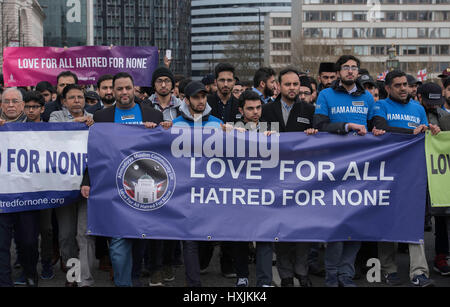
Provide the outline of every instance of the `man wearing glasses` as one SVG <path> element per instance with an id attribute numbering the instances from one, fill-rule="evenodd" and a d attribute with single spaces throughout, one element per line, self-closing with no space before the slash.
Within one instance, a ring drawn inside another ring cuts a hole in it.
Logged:
<path id="1" fill-rule="evenodd" d="M 10 88 L 5 90 L 2 96 L 0 124 L 4 123 L 15 122 L 25 122 L 27 118 L 24 112 L 24 107 L 23 96 L 21 92 L 16 88 Z"/>
<path id="2" fill-rule="evenodd" d="M 314 118 L 314 127 L 320 131 L 344 135 L 352 131 L 363 137 L 367 134 L 369 116 L 372 114 L 375 102 L 371 94 L 364 89 L 357 81 L 360 65 L 360 61 L 356 57 L 349 55 L 345 55 L 338 60 L 335 66 L 337 70 L 338 80 L 333 83 L 330 88 L 323 90 L 320 94 L 317 101 L 316 112 Z M 340 286 L 349 287 L 355 287 L 353 280 L 355 272 L 355 267 L 354 267 L 356 256 L 360 248 L 360 242 L 350 241 L 345 242 L 329 242 L 325 253 L 326 283 L 327 287 L 336 287 Z M 384 131 L 374 129 L 372 132 L 376 135 L 382 135 Z"/>
<path id="3" fill-rule="evenodd" d="M 14 236 L 19 250 L 20 262 L 23 267 L 23 271 L 26 286 L 31 287 L 37 287 L 38 282 L 37 273 L 37 264 L 39 256 L 38 249 L 39 223 L 39 211 L 26 211 L 28 212 L 8 213 L 4 213 L 0 214 L 0 287 L 13 287 L 11 275 L 11 253 L 10 255 L 11 242 L 13 235 L 13 231 L 16 232 Z M 26 121 L 27 117 L 24 112 L 25 106 L 22 93 L 16 88 L 9 88 L 4 91 L 2 97 L 0 126 L 11 123 L 22 123 Z"/>
<path id="4" fill-rule="evenodd" d="M 162 112 L 164 117 L 164 122 L 170 123 L 181 114 L 178 109 L 182 102 L 182 101 L 172 94 L 175 84 L 175 79 L 173 74 L 168 68 L 164 67 L 160 67 L 153 73 L 152 82 L 152 86 L 155 92 L 149 99 L 151 103 L 153 108 L 157 110 Z"/>
<path id="5" fill-rule="evenodd" d="M 313 91 L 312 84 L 309 77 L 303 76 L 304 77 L 300 77 L 300 88 L 299 97 L 301 101 L 309 104 L 313 104 Z"/>

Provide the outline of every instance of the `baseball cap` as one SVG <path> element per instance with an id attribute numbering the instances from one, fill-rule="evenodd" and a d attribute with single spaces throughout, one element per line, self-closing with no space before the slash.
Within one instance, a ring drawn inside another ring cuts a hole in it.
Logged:
<path id="1" fill-rule="evenodd" d="M 445 70 L 444 70 L 442 74 L 438 76 L 440 78 L 445 79 L 443 78 L 448 78 L 450 75 L 450 67 L 449 67 Z"/>
<path id="2" fill-rule="evenodd" d="M 86 91 L 85 98 L 88 99 L 97 100 L 97 101 L 101 100 L 101 99 L 97 92 L 93 91 L 88 91 L 87 93 Z"/>
<path id="3" fill-rule="evenodd" d="M 419 88 L 418 93 L 421 94 L 423 101 L 428 105 L 439 105 L 439 106 L 443 105 L 445 101 L 443 96 L 442 95 L 442 89 L 438 84 L 434 83 L 428 83 L 424 84 Z"/>
<path id="4" fill-rule="evenodd" d="M 407 77 L 408 86 L 409 85 L 420 85 L 423 83 L 419 81 L 413 76 L 408 74 Z"/>
<path id="5" fill-rule="evenodd" d="M 203 92 L 207 95 L 207 91 L 204 84 L 202 82 L 196 81 L 192 81 L 185 87 L 184 92 L 187 97 L 191 97 L 201 92 Z"/>
<path id="6" fill-rule="evenodd" d="M 365 75 L 361 75 L 358 79 L 361 84 L 361 85 L 370 84 L 374 86 L 376 86 L 376 82 L 374 80 L 370 75 L 364 74 Z"/>

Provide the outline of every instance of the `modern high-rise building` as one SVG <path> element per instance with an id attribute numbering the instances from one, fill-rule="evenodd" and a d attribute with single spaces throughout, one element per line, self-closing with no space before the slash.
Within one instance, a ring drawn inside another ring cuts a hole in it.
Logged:
<path id="1" fill-rule="evenodd" d="M 191 71 L 190 6 L 190 0 L 94 0 L 39 0 L 47 16 L 44 25 L 44 46 L 61 46 L 99 45 L 132 46 L 157 46 L 161 52 L 161 62 L 167 49 L 172 50 L 173 60 L 171 66 L 173 72 L 189 76 Z"/>
<path id="2" fill-rule="evenodd" d="M 362 60 L 364 67 L 373 73 L 379 73 L 388 67 L 388 63 L 410 73 L 415 73 L 423 69 L 435 76 L 442 72 L 450 64 L 450 0 L 379 0 L 375 1 L 367 0 L 292 0 L 292 31 L 293 57 L 300 52 L 301 48 L 308 50 L 316 50 L 316 55 L 321 52 L 333 56 L 338 56 L 343 53 L 356 55 Z M 395 56 L 399 62 L 388 62 L 390 49 L 395 50 Z M 320 48 L 314 48 L 310 46 L 320 46 Z"/>
<path id="3" fill-rule="evenodd" d="M 265 36 L 264 43 L 265 56 L 264 60 L 265 66 L 269 66 L 276 70 L 280 70 L 291 64 L 292 60 L 291 28 L 291 12 L 271 12 L 265 16 L 265 31 L 264 29 Z"/>
<path id="4" fill-rule="evenodd" d="M 163 1 L 159 0 L 94 0 L 94 20 L 95 30 L 94 45 L 101 45 L 132 46 L 154 46 L 158 47 L 161 53 L 161 61 L 167 49 L 172 50 L 172 54 L 173 60 L 170 68 L 176 73 L 189 76 L 191 71 L 191 41 L 190 36 L 191 22 L 190 18 L 191 0 L 167 0 Z"/>
<path id="5" fill-rule="evenodd" d="M 217 63 L 229 58 L 230 62 L 242 60 L 247 61 L 251 61 L 255 69 L 264 63 L 264 25 L 265 15 L 274 10 L 289 12 L 291 11 L 291 0 L 249 0 L 245 1 L 233 0 L 223 0 L 219 1 L 203 0 L 192 0 L 192 9 L 191 13 L 192 21 L 192 74 L 194 79 L 200 79 L 208 73 L 212 72 Z M 243 44 L 238 41 L 245 41 Z M 232 49 L 237 46 L 237 50 Z"/>

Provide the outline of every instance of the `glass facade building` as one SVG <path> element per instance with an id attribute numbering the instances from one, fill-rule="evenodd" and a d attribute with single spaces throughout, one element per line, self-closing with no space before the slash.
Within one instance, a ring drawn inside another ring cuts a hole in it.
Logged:
<path id="1" fill-rule="evenodd" d="M 173 72 L 187 76 L 191 76 L 191 0 L 89 0 L 39 0 L 47 17 L 44 24 L 44 46 L 67 47 L 88 45 L 88 3 L 92 2 L 93 20 L 93 45 L 138 46 L 157 46 L 161 52 L 161 62 L 167 49 L 172 50 L 173 60 L 171 66 Z"/>
<path id="2" fill-rule="evenodd" d="M 94 45 L 140 46 L 157 46 L 161 52 L 161 61 L 167 49 L 172 50 L 173 61 L 170 68 L 175 72 L 187 76 L 191 76 L 191 38 L 190 27 L 191 21 L 190 16 L 191 4 L 191 0 L 167 0 L 163 1 L 159 0 L 94 0 L 94 26 L 95 28 Z"/>
<path id="3" fill-rule="evenodd" d="M 79 46 L 87 45 L 87 0 L 38 0 L 46 16 L 44 23 L 44 46 L 60 47 L 69 46 L 67 47 Z"/>

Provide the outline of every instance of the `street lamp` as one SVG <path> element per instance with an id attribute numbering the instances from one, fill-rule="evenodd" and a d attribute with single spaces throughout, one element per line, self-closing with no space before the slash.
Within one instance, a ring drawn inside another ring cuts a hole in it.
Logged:
<path id="1" fill-rule="evenodd" d="M 256 7 L 256 8 L 258 11 L 258 23 L 259 23 L 258 27 L 259 41 L 258 39 L 259 49 L 258 53 L 259 55 L 259 67 L 263 66 L 262 65 L 261 59 L 262 57 L 262 41 L 261 37 L 262 33 L 261 26 L 261 9 L 260 7 Z M 255 7 L 247 6 L 234 5 L 233 8 L 248 8 L 255 9 Z"/>
<path id="2" fill-rule="evenodd" d="M 396 49 L 394 46 L 394 44 L 393 43 L 390 49 L 389 47 L 388 53 L 389 57 L 386 63 L 387 67 L 389 71 L 398 70 L 399 68 L 399 61 L 396 54 Z"/>

